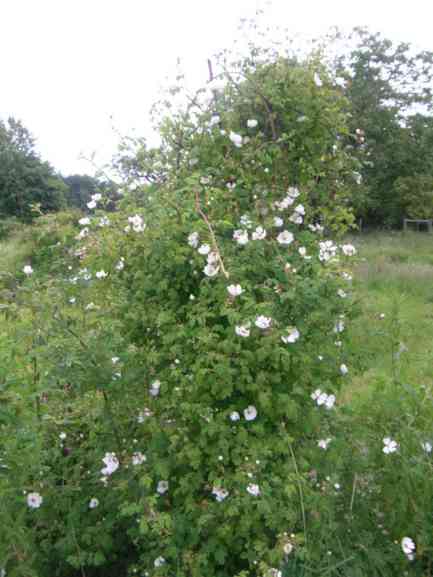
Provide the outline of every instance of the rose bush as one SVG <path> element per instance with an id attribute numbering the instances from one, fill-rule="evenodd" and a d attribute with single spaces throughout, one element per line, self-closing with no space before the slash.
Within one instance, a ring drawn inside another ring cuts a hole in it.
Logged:
<path id="1" fill-rule="evenodd" d="M 77 218 L 74 240 L 68 232 L 57 246 L 51 269 L 39 274 L 36 257 L 27 263 L 23 282 L 9 298 L 10 332 L 21 344 L 14 349 L 8 341 L 1 348 L 4 361 L 2 431 L 0 498 L 6 521 L 1 526 L 0 560 L 9 575 L 145 575 L 187 577 L 252 577 L 288 574 L 360 575 L 367 564 L 371 574 L 407 566 L 411 555 L 420 568 L 424 561 L 414 532 L 402 514 L 394 535 L 385 523 L 372 527 L 373 510 L 388 515 L 391 506 L 379 510 L 381 483 L 392 484 L 396 449 L 396 425 L 376 410 L 385 427 L 376 440 L 371 419 L 365 427 L 341 401 L 340 388 L 353 372 L 347 340 L 352 312 L 351 262 L 357 250 L 340 238 L 352 221 L 350 201 L 355 163 L 340 142 L 346 130 L 346 104 L 337 87 L 315 60 L 299 63 L 254 50 L 250 56 L 229 66 L 224 58 L 219 61 L 218 76 L 181 108 L 161 117 L 161 146 L 150 151 L 138 140 L 115 161 L 124 178 L 125 197 L 118 212 L 105 214 L 103 197 L 91 197 L 87 217 Z M 408 466 L 399 478 L 410 479 Z M 363 513 L 362 502 L 368 502 L 369 512 Z"/>

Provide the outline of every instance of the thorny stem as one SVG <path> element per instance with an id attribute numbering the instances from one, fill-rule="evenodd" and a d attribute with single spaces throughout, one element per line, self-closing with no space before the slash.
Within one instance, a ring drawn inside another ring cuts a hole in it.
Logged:
<path id="1" fill-rule="evenodd" d="M 289 442 L 289 448 L 292 458 L 297 478 L 298 487 L 300 496 L 300 500 L 301 510 L 305 540 L 306 546 L 308 543 L 307 535 L 306 516 L 305 511 L 303 491 L 299 471 L 295 455 L 291 444 Z"/>
<path id="2" fill-rule="evenodd" d="M 37 358 L 33 356 L 32 360 L 33 370 L 33 384 L 35 392 L 37 390 L 37 386 L 39 379 L 39 375 L 37 365 Z M 40 396 L 38 393 L 35 398 L 35 402 L 37 418 L 38 418 L 39 422 L 41 421 L 41 403 Z"/>
<path id="3" fill-rule="evenodd" d="M 351 499 L 350 504 L 350 514 L 353 515 L 353 508 L 355 497 L 357 483 L 358 479 L 356 473 L 354 475 L 352 491 Z"/>
<path id="4" fill-rule="evenodd" d="M 229 278 L 229 274 L 225 268 L 216 238 L 214 231 L 210 222 L 208 218 L 201 208 L 200 200 L 198 191 L 196 191 L 196 209 L 198 213 L 203 220 L 206 224 L 209 230 L 212 239 L 213 247 L 217 255 L 218 261 L 221 267 L 222 272 L 227 279 Z"/>

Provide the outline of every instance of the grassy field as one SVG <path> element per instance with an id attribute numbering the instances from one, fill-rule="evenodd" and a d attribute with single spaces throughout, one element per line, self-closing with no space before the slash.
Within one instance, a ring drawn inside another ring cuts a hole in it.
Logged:
<path id="1" fill-rule="evenodd" d="M 378 377 L 390 376 L 400 383 L 420 386 L 433 383 L 433 237 L 425 233 L 396 233 L 375 233 L 356 236 L 351 240 L 357 245 L 360 260 L 355 274 L 354 287 L 361 314 L 351 326 L 352 347 L 360 368 L 346 391 L 348 397 L 368 394 L 369 381 Z"/>

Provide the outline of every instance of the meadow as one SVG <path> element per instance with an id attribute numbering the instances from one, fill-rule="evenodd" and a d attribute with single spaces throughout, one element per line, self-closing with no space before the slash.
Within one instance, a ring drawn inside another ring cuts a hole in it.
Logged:
<path id="1" fill-rule="evenodd" d="M 359 261 L 356 268 L 354 283 L 357 303 L 361 314 L 353 323 L 351 336 L 353 352 L 359 359 L 360 368 L 344 391 L 347 397 L 368 395 L 369 382 L 385 376 L 401 382 L 419 386 L 432 385 L 433 331 L 433 238 L 427 233 L 375 232 L 364 235 L 359 235 L 351 239 L 359 250 Z"/>

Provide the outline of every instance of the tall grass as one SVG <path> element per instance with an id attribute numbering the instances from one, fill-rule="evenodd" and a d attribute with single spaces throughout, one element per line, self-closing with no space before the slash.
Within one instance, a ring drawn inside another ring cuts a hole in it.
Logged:
<path id="1" fill-rule="evenodd" d="M 358 248 L 360 258 L 355 277 L 355 293 L 360 305 L 361 315 L 353 324 L 351 331 L 352 352 L 359 362 L 360 369 L 354 378 L 348 392 L 350 396 L 368 394 L 368 383 L 374 378 L 387 375 L 405 382 L 420 386 L 433 383 L 432 363 L 433 357 L 433 237 L 427 233 L 375 233 L 358 236 L 353 240 Z"/>

